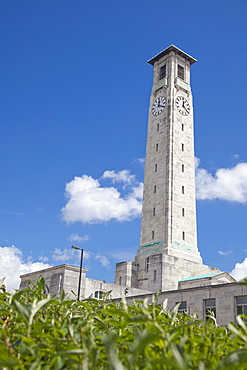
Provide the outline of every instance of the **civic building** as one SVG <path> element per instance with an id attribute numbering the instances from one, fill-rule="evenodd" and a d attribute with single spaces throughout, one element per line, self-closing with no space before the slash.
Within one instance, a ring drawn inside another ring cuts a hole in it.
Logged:
<path id="1" fill-rule="evenodd" d="M 194 130 L 193 101 L 190 80 L 191 67 L 197 60 L 172 44 L 147 62 L 153 67 L 153 83 L 150 99 L 146 153 L 141 233 L 140 243 L 134 261 L 117 262 L 116 267 L 114 284 L 86 278 L 86 269 L 82 269 L 80 297 L 91 297 L 100 299 L 103 293 L 109 291 L 112 299 L 121 298 L 124 294 L 128 301 L 135 297 L 152 299 L 153 293 L 161 292 L 158 299 L 158 304 L 168 298 L 168 309 L 180 303 L 179 311 L 186 311 L 190 314 L 196 313 L 200 319 L 205 319 L 208 310 L 215 312 L 218 324 L 223 326 L 235 320 L 237 314 L 246 312 L 247 306 L 247 287 L 240 285 L 228 273 L 204 264 L 197 245 L 194 145 Z M 24 288 L 29 280 L 36 281 L 40 276 L 44 277 L 48 288 L 51 294 L 61 294 L 62 290 L 72 298 L 77 291 L 79 268 L 65 264 L 21 276 L 20 288 Z"/>

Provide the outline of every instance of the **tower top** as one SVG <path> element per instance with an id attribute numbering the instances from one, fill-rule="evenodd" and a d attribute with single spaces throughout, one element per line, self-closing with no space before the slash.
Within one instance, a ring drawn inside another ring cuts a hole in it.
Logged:
<path id="1" fill-rule="evenodd" d="M 192 57 L 188 54 L 184 52 L 180 49 L 178 48 L 174 45 L 171 45 L 165 49 L 158 54 L 154 56 L 154 57 L 147 61 L 149 64 L 154 65 L 155 62 L 164 56 L 170 53 L 170 52 L 174 52 L 189 61 L 190 65 L 191 65 L 197 61 L 196 59 Z"/>

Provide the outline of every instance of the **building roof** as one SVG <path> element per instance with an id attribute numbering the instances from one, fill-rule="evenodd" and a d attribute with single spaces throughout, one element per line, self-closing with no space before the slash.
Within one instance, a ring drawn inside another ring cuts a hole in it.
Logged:
<path id="1" fill-rule="evenodd" d="M 179 281 L 180 282 L 188 281 L 193 280 L 197 280 L 201 279 L 208 278 L 215 276 L 219 274 L 221 274 L 224 272 L 222 271 L 218 272 L 209 274 L 202 275 L 189 277 Z"/>
<path id="2" fill-rule="evenodd" d="M 165 49 L 158 54 L 154 56 L 154 57 L 147 61 L 149 64 L 154 65 L 155 62 L 167 54 L 168 54 L 172 51 L 181 56 L 190 62 L 191 65 L 197 61 L 196 59 L 192 57 L 188 54 L 184 52 L 180 49 L 178 48 L 174 45 L 171 45 Z"/>
<path id="3" fill-rule="evenodd" d="M 63 264 L 61 265 L 55 266 L 44 268 L 45 269 L 35 271 L 21 275 L 20 274 L 20 278 L 24 277 L 33 276 L 38 274 L 42 274 L 43 272 L 47 272 L 49 271 L 61 269 L 72 270 L 79 271 L 80 269 L 79 267 L 67 264 Z M 89 270 L 85 268 L 82 268 L 83 273 L 84 272 L 86 272 Z"/>

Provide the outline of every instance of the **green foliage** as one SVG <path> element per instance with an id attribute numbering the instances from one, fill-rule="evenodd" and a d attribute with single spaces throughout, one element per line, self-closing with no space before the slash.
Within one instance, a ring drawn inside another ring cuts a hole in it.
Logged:
<path id="1" fill-rule="evenodd" d="M 56 370 L 69 369 L 93 370 L 97 369 L 122 370 L 147 370 L 151 369 L 160 370 L 221 370 L 236 369 L 243 370 L 247 368 L 247 329 L 245 317 L 238 317 L 237 325 L 231 323 L 228 328 L 219 328 L 213 316 L 205 323 L 193 317 L 178 313 L 178 306 L 171 311 L 167 310 L 165 301 L 162 306 L 157 305 L 155 296 L 152 304 L 148 304 L 146 300 L 142 301 L 134 300 L 131 305 L 127 305 L 124 299 L 119 303 L 111 302 L 106 295 L 103 300 L 87 299 L 80 302 L 73 300 L 67 300 L 64 295 L 60 298 L 51 297 L 45 293 L 45 281 L 41 278 L 36 285 L 12 294 L 5 291 L 4 287 L 0 288 L 0 318 L 1 322 L 0 339 L 0 369 L 22 370 L 26 369 L 35 370 L 52 369 Z"/>

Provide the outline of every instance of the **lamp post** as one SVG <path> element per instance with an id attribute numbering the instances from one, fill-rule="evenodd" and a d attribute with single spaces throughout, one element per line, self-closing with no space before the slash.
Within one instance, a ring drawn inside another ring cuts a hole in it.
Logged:
<path id="1" fill-rule="evenodd" d="M 79 302 L 80 298 L 80 294 L 81 280 L 82 268 L 83 256 L 83 252 L 84 250 L 76 246 L 73 245 L 70 247 L 76 250 L 80 250 L 81 252 L 80 267 L 79 279 L 78 288 L 78 294 L 77 299 Z"/>

